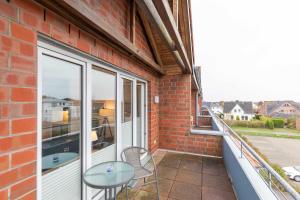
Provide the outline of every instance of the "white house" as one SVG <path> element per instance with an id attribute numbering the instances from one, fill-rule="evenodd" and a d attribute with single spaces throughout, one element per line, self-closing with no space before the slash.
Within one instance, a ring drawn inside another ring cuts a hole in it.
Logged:
<path id="1" fill-rule="evenodd" d="M 223 108 L 221 104 L 220 106 L 220 103 L 215 102 L 217 103 L 213 103 L 210 105 L 210 109 L 216 114 L 223 114 Z"/>
<path id="2" fill-rule="evenodd" d="M 236 101 L 232 102 L 224 102 L 224 119 L 227 120 L 236 120 L 249 121 L 254 118 L 255 115 L 253 110 L 253 106 L 252 102 L 245 102 Z"/>

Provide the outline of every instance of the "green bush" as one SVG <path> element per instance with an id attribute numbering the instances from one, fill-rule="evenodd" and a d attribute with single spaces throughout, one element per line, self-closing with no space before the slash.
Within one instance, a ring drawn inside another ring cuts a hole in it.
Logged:
<path id="1" fill-rule="evenodd" d="M 274 124 L 272 120 L 270 119 L 269 118 L 266 122 L 266 127 L 270 129 L 274 129 Z"/>
<path id="2" fill-rule="evenodd" d="M 283 118 L 273 118 L 272 120 L 274 124 L 274 127 L 277 128 L 284 128 L 284 126 L 285 122 Z"/>
<path id="3" fill-rule="evenodd" d="M 240 119 L 240 117 L 238 116 L 236 116 L 236 120 L 239 121 Z"/>
<path id="4" fill-rule="evenodd" d="M 257 120 L 248 121 L 244 121 L 230 120 L 225 120 L 226 124 L 228 124 L 230 126 L 246 127 L 251 128 L 265 128 L 265 123 L 261 121 Z"/>
<path id="5" fill-rule="evenodd" d="M 259 120 L 253 120 L 249 122 L 248 125 L 249 128 L 265 128 L 266 127 L 264 122 Z"/>

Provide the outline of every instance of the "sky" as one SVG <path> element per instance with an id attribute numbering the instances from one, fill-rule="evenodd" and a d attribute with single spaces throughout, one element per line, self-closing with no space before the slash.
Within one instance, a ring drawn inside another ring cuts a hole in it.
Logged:
<path id="1" fill-rule="evenodd" d="M 196 66 L 202 66 L 202 85 L 205 101 L 237 100 L 250 101 L 275 100 L 291 100 L 300 101 L 300 0 L 294 0 L 195 0 L 191 0 L 192 6 L 193 27 L 195 62 Z"/>

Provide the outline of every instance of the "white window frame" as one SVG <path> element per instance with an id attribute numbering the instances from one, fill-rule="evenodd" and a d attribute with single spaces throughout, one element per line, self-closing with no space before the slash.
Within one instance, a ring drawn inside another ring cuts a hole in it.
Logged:
<path id="1" fill-rule="evenodd" d="M 37 167 L 37 199 L 42 199 L 42 175 L 41 171 L 42 167 L 41 157 L 42 153 L 42 81 L 42 69 L 41 71 L 42 62 L 41 58 L 44 53 L 51 56 L 82 65 L 82 139 L 81 137 L 82 144 L 81 157 L 82 163 L 81 170 L 86 171 L 91 165 L 91 151 L 90 134 L 87 134 L 91 127 L 91 106 L 91 79 L 92 67 L 94 66 L 116 73 L 117 83 L 117 93 L 116 102 L 117 106 L 116 115 L 116 144 L 117 148 L 116 153 L 117 153 L 116 158 L 118 159 L 121 152 L 120 144 L 121 140 L 121 101 L 120 94 L 121 90 L 120 79 L 125 78 L 133 81 L 133 145 L 137 145 L 136 138 L 137 131 L 136 128 L 136 114 L 137 110 L 136 105 L 136 91 L 137 81 L 142 82 L 145 88 L 145 116 L 144 114 L 145 122 L 145 133 L 143 133 L 146 141 L 145 146 L 148 150 L 148 113 L 147 115 L 148 107 L 148 84 L 146 80 L 131 73 L 121 69 L 111 64 L 106 62 L 56 41 L 45 36 L 40 35 L 37 44 L 38 53 L 37 88 Z M 84 185 L 82 187 L 82 200 L 91 199 L 91 189 Z"/>

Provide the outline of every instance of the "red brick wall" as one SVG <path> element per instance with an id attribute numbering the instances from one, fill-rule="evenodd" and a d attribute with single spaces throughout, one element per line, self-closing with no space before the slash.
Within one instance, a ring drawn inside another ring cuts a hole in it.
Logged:
<path id="1" fill-rule="evenodd" d="M 212 126 L 212 118 L 210 117 L 199 117 L 198 120 L 198 125 L 201 126 Z"/>
<path id="2" fill-rule="evenodd" d="M 159 90 L 160 96 L 159 125 L 159 148 L 188 152 L 216 156 L 221 156 L 222 150 L 222 137 L 218 136 L 202 135 L 194 135 L 190 134 L 191 124 L 190 117 L 193 113 L 192 108 L 195 104 L 195 99 L 194 102 L 191 87 L 191 75 L 169 75 L 161 78 Z"/>
<path id="3" fill-rule="evenodd" d="M 190 123 L 191 109 L 191 75 L 169 75 L 161 78 L 160 83 L 160 108 L 159 113 L 160 117 L 159 126 L 159 147 L 163 148 L 175 150 L 181 150 L 182 139 L 184 140 L 191 127 Z"/>
<path id="4" fill-rule="evenodd" d="M 300 119 L 296 119 L 296 129 L 299 130 L 300 130 Z"/>
<path id="5" fill-rule="evenodd" d="M 158 79 L 155 73 L 147 71 L 145 66 L 122 54 L 118 50 L 111 47 L 107 42 L 93 37 L 56 15 L 32 1 L 28 0 L 11 0 L 9 3 L 4 0 L 0 0 L 0 199 L 5 200 L 10 196 L 12 200 L 16 198 L 27 199 L 36 199 L 36 137 L 37 69 L 37 39 L 38 33 L 42 33 L 52 38 L 88 53 L 113 64 L 121 68 L 132 72 L 142 77 L 148 81 L 149 101 L 148 125 L 149 131 L 149 142 L 152 152 L 158 147 L 158 105 L 153 103 L 153 96 L 158 94 Z M 121 21 L 128 16 L 121 10 L 114 7 L 107 14 L 111 24 L 116 25 L 116 30 L 127 34 L 128 21 Z M 103 1 L 103 6 L 124 6 L 120 1 Z"/>

